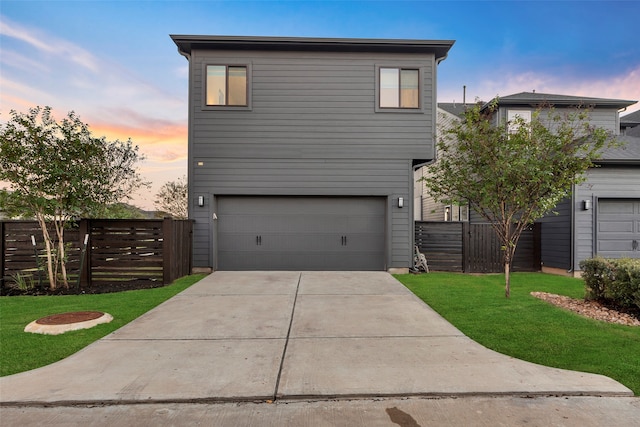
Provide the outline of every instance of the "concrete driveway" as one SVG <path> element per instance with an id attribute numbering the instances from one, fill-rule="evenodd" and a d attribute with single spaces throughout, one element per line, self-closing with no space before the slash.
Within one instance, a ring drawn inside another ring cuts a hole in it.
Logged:
<path id="1" fill-rule="evenodd" d="M 416 297 L 389 274 L 382 272 L 216 272 L 122 328 L 66 359 L 49 366 L 0 379 L 0 405 L 73 405 L 146 403 L 235 402 L 336 398 L 489 396 L 633 396 L 629 389 L 607 377 L 540 366 L 493 352 L 469 339 Z"/>

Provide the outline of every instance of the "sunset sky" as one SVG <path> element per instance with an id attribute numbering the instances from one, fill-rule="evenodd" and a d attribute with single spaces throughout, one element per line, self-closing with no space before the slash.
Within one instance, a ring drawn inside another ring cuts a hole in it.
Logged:
<path id="1" fill-rule="evenodd" d="M 153 208 L 153 196 L 164 182 L 186 175 L 188 63 L 179 53 L 168 34 L 425 39 L 456 39 L 447 59 L 438 68 L 438 102 L 462 102 L 462 86 L 467 86 L 467 101 L 527 91 L 634 100 L 640 100 L 640 49 L 638 24 L 640 1 L 320 1 L 127 1 L 1 0 L 0 5 L 0 121 L 6 120 L 11 109 L 26 112 L 29 107 L 49 105 L 59 117 L 73 109 L 97 136 L 124 140 L 131 138 L 147 157 L 140 170 L 144 177 L 154 183 L 152 189 L 136 195 L 132 204 L 149 209 Z M 637 103 L 621 115 L 640 109 Z"/>

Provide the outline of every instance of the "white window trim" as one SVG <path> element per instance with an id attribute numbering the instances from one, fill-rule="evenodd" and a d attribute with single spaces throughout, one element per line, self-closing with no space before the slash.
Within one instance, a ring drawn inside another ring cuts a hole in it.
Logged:
<path id="1" fill-rule="evenodd" d="M 517 132 L 517 126 L 511 123 L 516 117 L 520 117 L 527 123 L 531 123 L 532 117 L 532 110 L 512 109 L 507 109 L 507 122 L 508 130 L 509 134 Z"/>

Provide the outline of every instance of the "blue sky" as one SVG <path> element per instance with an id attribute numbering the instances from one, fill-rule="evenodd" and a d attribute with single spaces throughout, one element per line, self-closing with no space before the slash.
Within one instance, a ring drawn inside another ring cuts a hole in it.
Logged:
<path id="1" fill-rule="evenodd" d="M 0 5 L 0 120 L 5 120 L 11 108 L 22 112 L 35 105 L 50 105 L 59 116 L 74 109 L 97 135 L 124 140 L 130 137 L 147 156 L 140 172 L 155 184 L 151 191 L 135 197 L 135 204 L 149 208 L 157 187 L 186 173 L 187 129 L 187 61 L 177 51 L 168 34 L 199 34 L 357 38 L 456 39 L 447 59 L 438 66 L 438 101 L 443 102 L 462 102 L 462 86 L 467 85 L 467 101 L 528 91 L 640 100 L 640 44 L 638 37 L 639 1 L 319 1 L 183 1 L 173 0 L 127 1 L 1 0 Z M 640 109 L 637 103 L 628 112 Z"/>

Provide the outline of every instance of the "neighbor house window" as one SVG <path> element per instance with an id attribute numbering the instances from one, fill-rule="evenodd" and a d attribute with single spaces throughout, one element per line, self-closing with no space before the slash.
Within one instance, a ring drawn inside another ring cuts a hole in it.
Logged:
<path id="1" fill-rule="evenodd" d="M 468 205 L 449 205 L 445 206 L 444 217 L 444 221 L 451 222 L 465 222 L 469 221 L 469 209 Z"/>
<path id="2" fill-rule="evenodd" d="M 519 124 L 515 121 L 519 118 L 526 124 L 531 123 L 532 116 L 532 112 L 529 110 L 508 110 L 507 113 L 508 130 L 510 134 L 518 132 Z"/>
<path id="3" fill-rule="evenodd" d="M 247 97 L 247 66 L 211 65 L 206 66 L 206 105 L 211 106 L 248 106 Z"/>
<path id="4" fill-rule="evenodd" d="M 419 69 L 410 69 L 381 67 L 379 71 L 379 108 L 394 108 L 415 109 L 419 108 Z"/>

